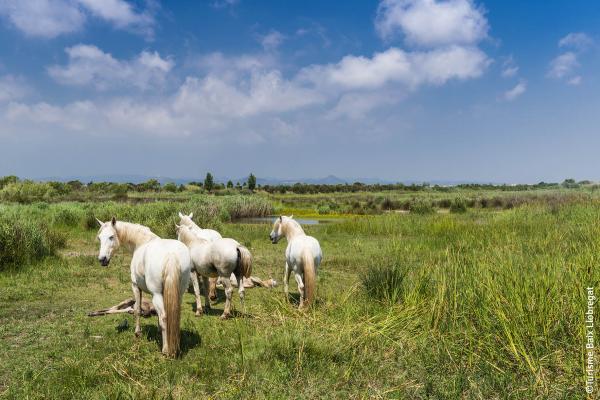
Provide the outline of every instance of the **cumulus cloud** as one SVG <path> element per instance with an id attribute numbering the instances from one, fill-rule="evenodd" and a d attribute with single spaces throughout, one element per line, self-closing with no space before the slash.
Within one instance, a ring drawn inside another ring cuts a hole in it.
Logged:
<path id="1" fill-rule="evenodd" d="M 502 67 L 501 76 L 505 78 L 509 78 L 514 76 L 518 73 L 519 69 L 519 68 L 516 64 L 512 56 L 511 56 L 507 58 L 506 58 L 502 64 Z"/>
<path id="2" fill-rule="evenodd" d="M 584 50 L 588 48 L 593 44 L 593 40 L 585 33 L 577 32 L 579 33 L 570 33 L 564 37 L 560 39 L 559 44 L 558 42 L 559 47 L 573 48 L 580 51 Z"/>
<path id="3" fill-rule="evenodd" d="M 163 58 L 156 52 L 143 51 L 138 56 L 131 60 L 119 60 L 95 46 L 81 44 L 65 49 L 69 59 L 67 65 L 63 66 L 55 65 L 47 68 L 49 75 L 59 83 L 77 86 L 93 86 L 100 90 L 132 86 L 142 89 L 163 85 L 166 75 L 173 67 L 174 63 L 171 59 Z"/>
<path id="4" fill-rule="evenodd" d="M 503 96 L 503 97 L 506 101 L 510 101 L 514 100 L 520 96 L 526 91 L 527 87 L 526 82 L 522 81 L 515 86 L 511 89 L 505 92 Z"/>
<path id="5" fill-rule="evenodd" d="M 579 85 L 582 81 L 581 75 L 575 75 L 575 72 L 580 65 L 579 59 L 586 50 L 593 44 L 593 40 L 585 33 L 577 32 L 579 33 L 570 33 L 559 40 L 558 45 L 559 48 L 570 49 L 555 57 L 550 63 L 547 76 L 556 79 L 564 79 L 569 85 Z"/>
<path id="6" fill-rule="evenodd" d="M 376 19 L 376 29 L 381 38 L 388 39 L 399 32 L 403 34 L 407 42 L 413 45 L 431 47 L 452 44 L 475 44 L 487 36 L 488 24 L 482 10 L 476 6 L 471 0 L 450 0 L 446 1 L 428 0 L 382 0 L 378 8 Z"/>
<path id="7" fill-rule="evenodd" d="M 489 60 L 485 54 L 477 48 L 456 46 L 445 47 L 424 52 L 407 52 L 397 48 L 391 48 L 381 53 L 377 53 L 371 58 L 360 56 L 346 56 L 340 62 L 323 66 L 319 65 L 308 67 L 301 72 L 301 77 L 318 85 L 333 86 L 351 89 L 374 89 L 379 88 L 389 83 L 400 83 L 412 88 L 425 84 L 440 85 L 452 79 L 462 80 L 479 77 L 489 64 Z"/>
<path id="8" fill-rule="evenodd" d="M 110 22 L 116 27 L 120 29 L 126 29 L 138 32 L 146 36 L 152 37 L 153 33 L 154 18 L 148 10 L 137 14 L 132 5 L 122 0 L 76 0 L 94 16 Z"/>
<path id="9" fill-rule="evenodd" d="M 27 96 L 31 91 L 29 87 L 25 82 L 24 78 L 20 77 L 16 77 L 11 75 L 0 76 L 0 102 L 12 101 L 21 99 Z"/>
<path id="10" fill-rule="evenodd" d="M 577 55 L 573 52 L 567 52 L 558 56 L 550 62 L 550 68 L 548 72 L 549 77 L 558 79 L 563 78 L 571 74 L 579 65 L 579 63 L 577 59 Z"/>
<path id="11" fill-rule="evenodd" d="M 88 17 L 92 16 L 107 21 L 117 28 L 129 30 L 140 33 L 151 38 L 153 34 L 154 19 L 148 10 L 141 12 L 136 12 L 131 4 L 123 0 L 0 0 L 0 13 L 15 27 L 26 35 L 33 37 L 53 38 L 60 35 L 80 31 L 83 27 Z"/>
<path id="12" fill-rule="evenodd" d="M 18 29 L 27 35 L 32 36 L 52 38 L 62 34 L 73 32 L 80 30 L 84 24 L 86 17 L 84 13 L 74 2 L 67 0 L 33 0 L 29 1 L 11 0 L 0 0 L 0 13 L 6 18 Z"/>
<path id="13" fill-rule="evenodd" d="M 271 51 L 275 50 L 282 44 L 285 39 L 285 36 L 276 30 L 273 30 L 260 38 L 260 42 L 265 51 Z"/>

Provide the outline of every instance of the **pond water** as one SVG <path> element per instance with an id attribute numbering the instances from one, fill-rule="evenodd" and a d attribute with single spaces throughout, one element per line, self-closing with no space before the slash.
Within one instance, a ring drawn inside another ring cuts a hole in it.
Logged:
<path id="1" fill-rule="evenodd" d="M 252 224 L 266 224 L 271 225 L 274 223 L 274 219 L 278 216 L 268 216 L 266 217 L 250 217 L 240 218 L 232 221 L 233 223 Z M 315 225 L 335 222 L 339 219 L 327 219 L 305 218 L 295 218 L 296 221 L 302 225 Z"/>

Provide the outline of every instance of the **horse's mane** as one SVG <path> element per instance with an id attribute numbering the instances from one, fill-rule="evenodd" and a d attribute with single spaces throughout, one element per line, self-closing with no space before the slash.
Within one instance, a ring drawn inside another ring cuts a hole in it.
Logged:
<path id="1" fill-rule="evenodd" d="M 285 221 L 291 225 L 292 225 L 292 227 L 298 230 L 303 233 L 304 233 L 304 231 L 302 227 L 297 221 L 292 218 L 288 217 L 285 217 Z"/>
<path id="2" fill-rule="evenodd" d="M 119 240 L 125 243 L 140 243 L 154 239 L 160 237 L 152 232 L 149 227 L 139 224 L 128 222 L 121 221 L 117 221 L 116 229 L 119 235 Z"/>

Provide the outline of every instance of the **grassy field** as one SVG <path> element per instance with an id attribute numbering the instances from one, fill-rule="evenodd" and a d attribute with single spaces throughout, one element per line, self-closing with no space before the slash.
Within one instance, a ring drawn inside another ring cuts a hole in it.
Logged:
<path id="1" fill-rule="evenodd" d="M 185 294 L 182 316 L 183 355 L 174 361 L 161 356 L 156 318 L 142 320 L 143 338 L 133 337 L 133 316 L 86 317 L 87 312 L 116 304 L 131 296 L 129 281 L 129 255 L 122 249 L 106 269 L 97 263 L 96 227 L 88 223 L 90 213 L 125 215 L 148 224 L 168 237 L 172 227 L 160 225 L 160 219 L 174 210 L 168 202 L 140 206 L 100 203 L 92 206 L 71 204 L 6 206 L 0 209 L 5 216 L 21 215 L 44 224 L 52 237 L 60 236 L 56 246 L 65 246 L 0 270 L 0 394 L 0 398 L 70 398 L 93 399 L 118 398 L 345 398 L 456 399 L 571 399 L 584 397 L 584 316 L 588 286 L 599 287 L 600 203 L 588 197 L 573 201 L 525 205 L 507 210 L 469 209 L 466 213 L 388 214 L 369 216 L 346 216 L 338 222 L 306 227 L 307 232 L 320 240 L 325 257 L 318 279 L 318 302 L 309 310 L 301 313 L 285 301 L 282 288 L 246 290 L 246 310 L 241 310 L 236 296 L 237 319 L 220 321 L 224 294 L 209 315 L 194 318 L 192 294 Z M 202 222 L 247 245 L 254 255 L 254 275 L 282 279 L 285 244 L 273 245 L 268 241 L 269 225 L 227 223 L 230 205 L 215 205 L 216 211 Z M 315 211 L 311 201 L 282 204 L 275 199 L 276 210 L 296 209 L 307 215 Z M 213 200 L 198 203 L 198 212 Z"/>

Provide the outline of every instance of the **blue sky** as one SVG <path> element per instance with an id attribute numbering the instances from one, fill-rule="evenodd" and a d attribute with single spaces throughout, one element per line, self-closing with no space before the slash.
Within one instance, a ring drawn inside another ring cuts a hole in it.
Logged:
<path id="1" fill-rule="evenodd" d="M 343 177 L 368 177 L 389 180 L 462 180 L 503 182 L 559 181 L 568 178 L 600 180 L 600 165 L 597 154 L 600 146 L 598 27 L 600 23 L 600 3 L 591 1 L 556 1 L 534 2 L 450 0 L 312 1 L 209 0 L 203 1 L 47 0 L 0 0 L 0 175 L 15 174 L 24 177 L 131 174 L 200 178 L 209 170 L 218 176 L 240 177 L 251 171 L 259 176 L 286 178 L 317 177 L 333 174 Z"/>

